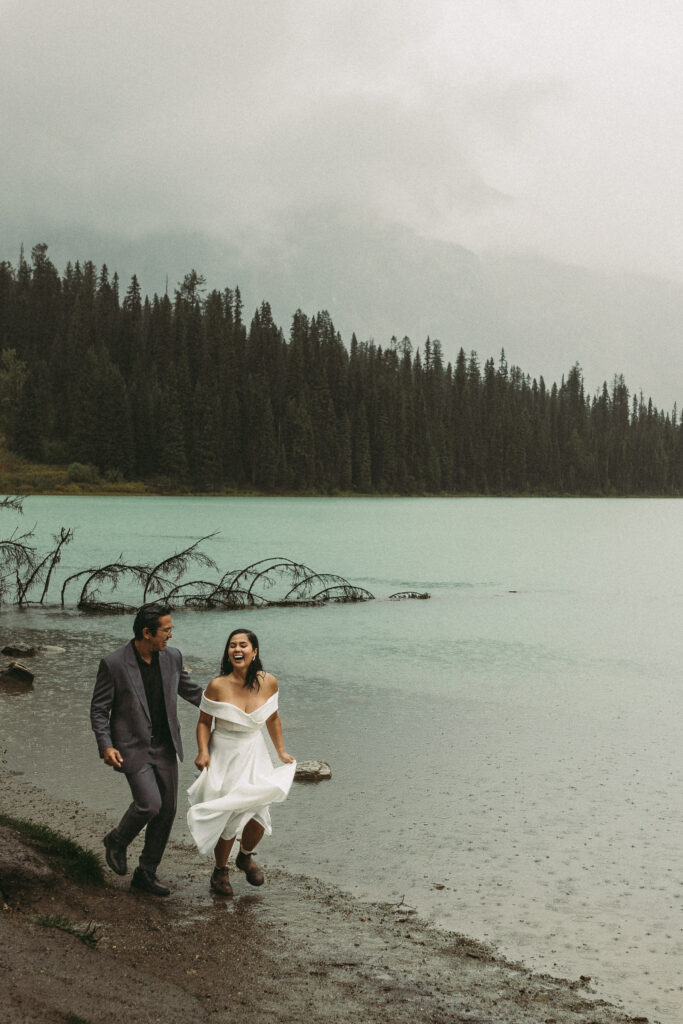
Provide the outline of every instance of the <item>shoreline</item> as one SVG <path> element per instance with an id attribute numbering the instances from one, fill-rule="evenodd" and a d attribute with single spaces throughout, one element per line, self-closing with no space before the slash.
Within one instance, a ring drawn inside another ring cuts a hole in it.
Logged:
<path id="1" fill-rule="evenodd" d="M 276 500 L 281 499 L 362 499 L 371 500 L 410 499 L 470 500 L 476 499 L 563 500 L 621 501 L 626 500 L 677 500 L 683 498 L 682 493 L 638 492 L 607 494 L 555 491 L 542 492 L 526 491 L 476 492 L 401 492 L 311 491 L 270 491 L 248 490 L 196 491 L 158 489 L 144 483 L 139 489 L 133 486 L 124 490 L 106 486 L 38 488 L 4 485 L 0 481 L 0 496 L 15 496 L 20 498 L 39 497 L 77 498 L 82 497 L 160 498 L 243 499 L 264 498 Z"/>
<path id="2" fill-rule="evenodd" d="M 318 879 L 269 866 L 264 846 L 265 887 L 253 890 L 238 871 L 230 870 L 236 895 L 230 900 L 209 892 L 210 859 L 201 859 L 195 849 L 171 838 L 159 875 L 174 888 L 171 897 L 161 900 L 128 892 L 129 879 L 108 873 L 106 889 L 84 892 L 63 884 L 23 899 L 6 898 L 0 920 L 6 954 L 0 967 L 0 999 L 23 1021 L 65 1021 L 69 1013 L 93 1024 L 118 1016 L 130 1003 L 137 1021 L 233 1021 L 236 1008 L 244 1024 L 255 1024 L 269 1014 L 281 1024 L 307 1019 L 347 1024 L 363 1020 L 444 1024 L 629 1024 L 647 1020 L 594 997 L 589 979 L 553 978 L 504 959 L 490 947 L 423 922 L 407 903 L 365 903 Z M 59 800 L 0 765 L 0 809 L 6 814 L 47 825 L 102 855 L 102 836 L 113 825 L 109 817 L 74 800 Z M 35 924 L 36 911 L 47 908 L 82 922 L 92 921 L 98 928 L 98 948 L 86 949 L 75 936 Z"/>
<path id="3" fill-rule="evenodd" d="M 648 492 L 615 493 L 554 491 L 545 489 L 522 491 L 423 491 L 405 492 L 339 490 L 327 491 L 299 491 L 276 488 L 261 490 L 254 488 L 225 487 L 217 491 L 195 491 L 175 486 L 170 478 L 157 479 L 113 480 L 102 479 L 94 467 L 82 467 L 93 471 L 89 478 L 71 479 L 68 465 L 30 463 L 5 447 L 0 436 L 0 494 L 24 497 L 40 496 L 63 497 L 97 497 L 264 498 L 356 498 L 370 499 L 421 498 L 461 499 L 486 498 L 553 499 L 625 499 L 682 498 L 682 493 Z"/>

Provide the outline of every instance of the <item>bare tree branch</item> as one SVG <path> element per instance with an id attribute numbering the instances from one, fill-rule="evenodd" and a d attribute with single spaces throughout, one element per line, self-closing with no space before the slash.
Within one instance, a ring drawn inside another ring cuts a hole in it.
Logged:
<path id="1" fill-rule="evenodd" d="M 149 571 L 149 567 L 145 566 L 128 565 L 123 563 L 113 563 L 95 570 L 90 570 L 90 574 L 83 585 L 77 605 L 78 608 L 83 610 L 95 605 L 106 607 L 107 603 L 99 600 L 101 587 L 106 583 L 110 585 L 112 590 L 116 590 L 120 581 L 124 576 L 129 575 L 137 582 L 141 584 L 146 581 Z"/>
<path id="2" fill-rule="evenodd" d="M 197 549 L 200 544 L 216 536 L 219 531 L 214 532 L 201 538 L 185 549 L 164 560 L 150 570 L 143 594 L 142 604 L 146 603 L 149 595 L 162 593 L 161 584 L 169 581 L 160 577 L 161 572 L 169 576 L 178 578 L 186 571 L 190 564 L 195 564 L 205 567 L 217 569 L 216 564 L 212 558 Z"/>
<path id="3" fill-rule="evenodd" d="M 34 528 L 19 535 L 16 528 L 8 538 L 0 541 L 0 602 L 8 590 L 7 581 L 11 576 L 14 580 L 15 596 L 21 594 L 22 582 L 22 574 L 31 573 L 35 565 L 36 548 L 31 542 L 34 537 Z"/>
<path id="4" fill-rule="evenodd" d="M 0 510 L 4 509 L 18 512 L 19 514 L 23 514 L 23 508 L 24 496 L 6 496 L 0 500 Z"/>
<path id="5" fill-rule="evenodd" d="M 47 594 L 52 574 L 56 565 L 60 562 L 62 548 L 72 540 L 74 535 L 73 529 L 61 527 L 59 534 L 52 535 L 56 546 L 49 552 L 38 563 L 33 566 L 32 570 L 22 582 L 18 580 L 17 597 L 17 602 L 20 607 L 27 602 L 26 597 L 29 590 L 43 579 L 44 585 L 38 604 L 43 604 Z"/>

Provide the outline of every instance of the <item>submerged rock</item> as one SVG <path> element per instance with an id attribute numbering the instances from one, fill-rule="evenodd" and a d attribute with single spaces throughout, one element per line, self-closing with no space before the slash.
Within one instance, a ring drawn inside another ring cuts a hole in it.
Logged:
<path id="1" fill-rule="evenodd" d="M 12 657 L 31 657 L 36 655 L 36 648 L 27 644 L 19 643 L 17 644 L 12 644 L 4 647 L 1 652 L 4 655 Z"/>
<path id="2" fill-rule="evenodd" d="M 24 665 L 20 662 L 14 661 L 5 669 L 5 673 L 19 680 L 32 683 L 34 679 L 34 674 Z"/>
<path id="3" fill-rule="evenodd" d="M 4 671 L 0 673 L 0 692 L 9 695 L 23 694 L 32 691 L 34 688 L 32 682 L 22 681 Z"/>
<path id="4" fill-rule="evenodd" d="M 11 694 L 22 693 L 32 690 L 34 675 L 24 666 L 18 662 L 12 662 L 4 671 L 0 672 L 0 688 L 3 692 Z"/>
<path id="5" fill-rule="evenodd" d="M 331 778 L 331 770 L 330 766 L 327 762 L 320 760 L 297 761 L 297 766 L 295 772 L 295 781 L 318 781 Z"/>

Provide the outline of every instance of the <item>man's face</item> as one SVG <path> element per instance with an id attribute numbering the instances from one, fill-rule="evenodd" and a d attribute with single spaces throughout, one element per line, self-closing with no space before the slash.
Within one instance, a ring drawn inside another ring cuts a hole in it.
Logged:
<path id="1" fill-rule="evenodd" d="M 152 651 L 159 651 L 164 649 L 172 635 L 173 623 L 170 615 L 160 616 L 157 628 L 154 634 L 146 627 L 143 631 L 143 636 L 149 641 Z"/>

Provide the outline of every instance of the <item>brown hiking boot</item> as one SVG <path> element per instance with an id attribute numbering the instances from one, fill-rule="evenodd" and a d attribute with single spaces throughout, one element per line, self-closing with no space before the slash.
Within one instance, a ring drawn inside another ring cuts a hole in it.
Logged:
<path id="1" fill-rule="evenodd" d="M 210 889 L 223 895 L 233 895 L 233 890 L 229 878 L 229 872 L 227 866 L 220 868 L 216 867 L 212 874 L 210 882 Z"/>
<path id="2" fill-rule="evenodd" d="M 245 854 L 240 850 L 236 858 L 235 864 L 238 869 L 245 872 L 247 880 L 252 886 L 259 886 L 263 884 L 265 880 L 263 870 L 253 862 L 252 854 Z"/>

